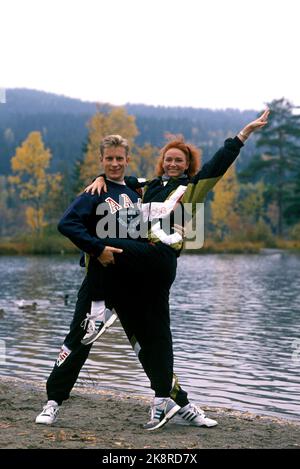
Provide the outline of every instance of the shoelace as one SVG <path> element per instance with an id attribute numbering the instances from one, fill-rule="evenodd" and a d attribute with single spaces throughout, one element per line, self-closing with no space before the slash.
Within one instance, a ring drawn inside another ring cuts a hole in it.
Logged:
<path id="1" fill-rule="evenodd" d="M 159 408 L 156 406 L 151 409 L 150 416 L 151 420 L 155 419 L 159 419 L 164 410 L 165 409 Z"/>
<path id="2" fill-rule="evenodd" d="M 150 409 L 149 413 L 151 420 L 157 417 L 158 419 L 163 411 L 164 413 L 165 407 L 161 407 L 162 404 L 153 404 Z"/>
<path id="3" fill-rule="evenodd" d="M 192 410 L 197 414 L 204 418 L 205 418 L 205 414 L 203 410 L 199 408 L 195 405 L 194 404 L 190 404 L 190 406 L 191 410 Z"/>
<path id="4" fill-rule="evenodd" d="M 57 407 L 52 406 L 54 405 L 48 404 L 43 407 L 43 414 L 44 414 L 48 415 L 49 412 L 50 416 L 53 416 L 54 415 L 57 409 Z M 48 413 L 47 412 L 48 410 Z"/>
<path id="5" fill-rule="evenodd" d="M 98 316 L 96 315 L 90 315 L 88 314 L 85 319 L 81 322 L 81 327 L 85 329 L 87 333 L 92 333 L 95 331 L 96 327 L 96 321 L 98 318 Z"/>

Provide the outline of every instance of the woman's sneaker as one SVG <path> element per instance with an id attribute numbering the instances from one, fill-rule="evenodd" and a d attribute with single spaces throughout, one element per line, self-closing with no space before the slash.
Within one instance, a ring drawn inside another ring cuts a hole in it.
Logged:
<path id="1" fill-rule="evenodd" d="M 217 426 L 218 422 L 205 416 L 205 414 L 203 410 L 197 407 L 194 404 L 190 403 L 180 409 L 177 414 L 175 420 L 174 418 L 174 423 L 179 423 L 183 425 L 200 426 L 210 427 Z"/>
<path id="2" fill-rule="evenodd" d="M 105 308 L 104 313 L 102 310 L 100 314 L 87 314 L 86 318 L 82 321 L 81 325 L 85 330 L 85 334 L 81 341 L 82 344 L 87 345 L 91 344 L 96 340 L 116 321 L 117 315 L 114 309 L 112 310 Z"/>
<path id="3" fill-rule="evenodd" d="M 43 411 L 36 417 L 35 423 L 40 424 L 50 425 L 54 423 L 57 419 L 59 411 L 59 407 L 56 401 L 51 400 L 47 402 L 47 404 L 43 407 Z"/>
<path id="4" fill-rule="evenodd" d="M 148 430 L 154 430 L 160 428 L 166 424 L 171 418 L 173 418 L 180 409 L 180 407 L 170 398 L 154 398 L 153 403 L 150 410 L 151 411 L 150 415 L 151 417 L 149 422 L 142 427 Z"/>

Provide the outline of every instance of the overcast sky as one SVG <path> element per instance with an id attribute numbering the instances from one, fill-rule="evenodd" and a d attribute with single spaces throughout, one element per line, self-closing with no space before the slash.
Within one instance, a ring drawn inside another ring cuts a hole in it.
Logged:
<path id="1" fill-rule="evenodd" d="M 17 87 L 33 88 L 91 101 L 108 102 L 115 104 L 136 103 L 160 105 L 220 108 L 261 109 L 267 101 L 283 96 L 300 106 L 300 42 L 299 38 L 300 0 L 67 0 L 2 0 L 0 4 L 0 87 L 12 88 Z"/>

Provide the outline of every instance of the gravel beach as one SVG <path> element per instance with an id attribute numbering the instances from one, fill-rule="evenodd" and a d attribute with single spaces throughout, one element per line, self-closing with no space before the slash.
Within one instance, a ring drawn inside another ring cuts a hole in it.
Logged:
<path id="1" fill-rule="evenodd" d="M 141 426 L 148 420 L 149 398 L 132 394 L 125 395 L 112 391 L 98 391 L 89 388 L 75 389 L 70 399 L 62 405 L 58 421 L 52 426 L 36 425 L 34 421 L 45 402 L 45 383 L 29 382 L 14 378 L 0 377 L 0 397 L 1 407 L 0 428 L 1 448 L 14 448 L 27 449 L 48 448 L 81 449 L 85 448 L 126 449 L 166 449 L 263 448 L 300 448 L 300 423 L 296 422 L 239 412 L 228 409 L 203 408 L 211 418 L 218 420 L 219 425 L 213 428 L 200 428 L 176 424 L 171 421 L 162 429 L 152 432 L 145 431 Z"/>

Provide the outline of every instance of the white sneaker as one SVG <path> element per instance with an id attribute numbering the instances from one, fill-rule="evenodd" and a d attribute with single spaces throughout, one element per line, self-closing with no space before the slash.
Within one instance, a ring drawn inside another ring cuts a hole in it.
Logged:
<path id="1" fill-rule="evenodd" d="M 210 427 L 217 426 L 218 422 L 205 416 L 205 414 L 203 410 L 197 407 L 194 404 L 190 403 L 180 409 L 172 422 L 177 423 L 182 425 L 201 426 Z"/>
<path id="2" fill-rule="evenodd" d="M 51 400 L 47 402 L 47 404 L 43 407 L 43 411 L 36 417 L 35 423 L 40 424 L 50 425 L 54 423 L 57 419 L 57 418 L 59 411 L 59 407 L 56 401 Z"/>
<path id="3" fill-rule="evenodd" d="M 148 430 L 154 430 L 160 428 L 166 424 L 171 418 L 173 418 L 180 409 L 180 407 L 170 398 L 162 398 L 156 397 L 153 401 L 151 408 L 150 421 L 142 427 Z"/>
<path id="4" fill-rule="evenodd" d="M 91 344 L 105 332 L 117 319 L 117 315 L 114 309 L 112 310 L 105 308 L 104 312 L 102 311 L 97 314 L 87 314 L 86 318 L 82 321 L 81 325 L 85 330 L 85 334 L 81 341 L 82 344 L 87 345 Z"/>

